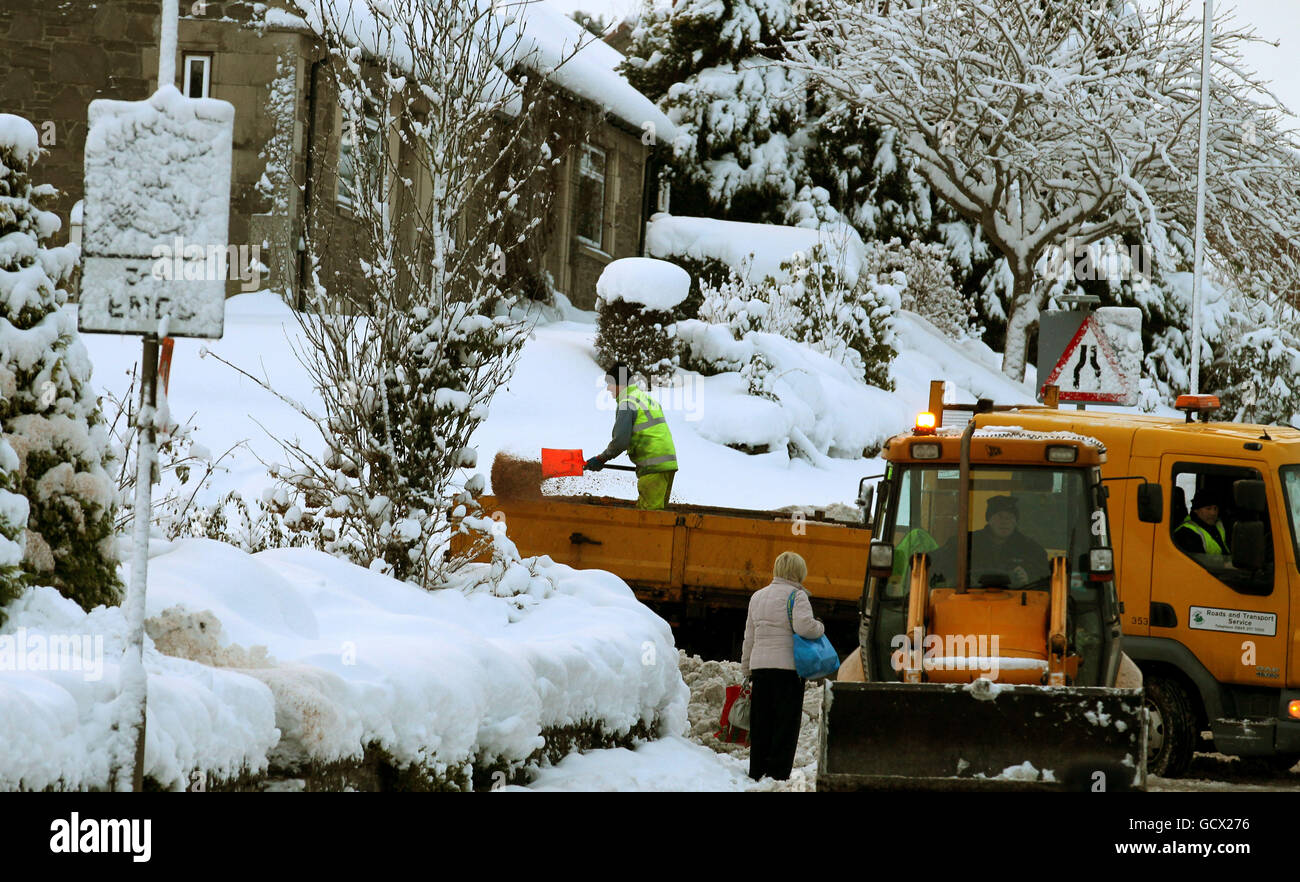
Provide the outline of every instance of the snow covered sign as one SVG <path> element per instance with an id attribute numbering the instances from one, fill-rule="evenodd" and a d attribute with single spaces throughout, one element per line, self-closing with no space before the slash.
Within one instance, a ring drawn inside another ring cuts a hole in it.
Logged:
<path id="1" fill-rule="evenodd" d="M 222 335 L 227 268 L 227 248 L 234 108 L 230 103 L 213 99 L 189 99 L 169 84 L 145 101 L 98 100 L 91 102 L 85 156 L 85 186 L 83 248 L 84 263 L 78 314 L 81 331 L 155 334 L 166 317 L 166 335 L 216 338 Z"/>
<path id="2" fill-rule="evenodd" d="M 1056 385 L 1059 390 L 1059 400 L 1085 403 L 1104 403 L 1131 406 L 1137 404 L 1141 356 L 1140 329 L 1140 309 L 1111 307 L 1088 313 L 1078 313 L 1082 319 L 1077 329 L 1039 387 L 1040 400 L 1047 385 Z"/>

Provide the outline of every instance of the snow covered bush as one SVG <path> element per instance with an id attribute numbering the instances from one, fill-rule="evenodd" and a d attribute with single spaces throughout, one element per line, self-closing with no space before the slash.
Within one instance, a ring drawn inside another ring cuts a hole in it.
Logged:
<path id="1" fill-rule="evenodd" d="M 617 363 L 626 364 L 634 376 L 640 376 L 652 383 L 667 381 L 675 372 L 678 364 L 677 344 L 673 336 L 674 311 L 688 295 L 691 281 L 686 271 L 670 263 L 650 258 L 624 258 L 608 264 L 597 281 L 597 329 L 595 348 L 597 361 L 607 367 Z"/>
<path id="2" fill-rule="evenodd" d="M 6 616 L 5 608 L 10 601 L 17 597 L 21 589 L 21 566 L 23 558 L 28 511 L 28 504 L 26 498 L 10 491 L 15 487 L 18 462 L 17 457 L 12 448 L 6 441 L 0 438 L 0 628 L 4 625 Z"/>
<path id="3" fill-rule="evenodd" d="M 0 114 L 0 428 L 17 456 L 15 491 L 25 497 L 30 508 L 22 567 L 26 579 L 55 587 L 85 608 L 118 602 L 120 592 L 113 544 L 114 488 L 105 466 L 111 462 L 107 432 L 90 382 L 91 364 L 77 332 L 75 313 L 63 308 L 69 294 L 61 286 L 77 261 L 77 246 L 48 247 L 41 245 L 60 229 L 59 217 L 37 207 L 37 201 L 54 195 L 53 187 L 33 185 L 28 173 L 40 154 L 36 129 L 17 115 Z"/>
<path id="4" fill-rule="evenodd" d="M 824 245 L 818 243 L 808 255 L 798 254 L 781 264 L 782 281 L 770 276 L 760 283 L 751 285 L 738 272 L 722 283 L 705 285 L 700 320 L 727 326 L 737 341 L 753 330 L 776 334 L 806 345 L 833 358 L 866 383 L 888 391 L 894 388 L 888 370 L 898 351 L 894 348 L 894 321 L 907 280 L 901 277 L 883 280 L 832 260 Z M 739 368 L 725 361 L 708 365 L 697 355 L 687 353 L 688 365 L 705 374 Z"/>
<path id="5" fill-rule="evenodd" d="M 906 286 L 901 293 L 901 307 L 920 315 L 957 341 L 980 335 L 983 330 L 974 324 L 977 313 L 973 303 L 954 284 L 952 268 L 947 259 L 947 249 L 937 244 L 913 240 L 905 246 L 896 237 L 887 243 L 869 241 L 863 271 L 874 275 L 878 281 L 896 282 L 896 274 L 901 274 Z"/>
<path id="6" fill-rule="evenodd" d="M 1293 425 L 1300 416 L 1300 317 L 1295 310 L 1284 304 L 1262 302 L 1238 295 L 1237 306 L 1227 319 L 1214 362 L 1204 374 L 1202 387 L 1219 395 L 1223 409 L 1217 418 L 1270 425 Z"/>
<path id="7" fill-rule="evenodd" d="M 769 315 L 786 324 L 779 332 L 792 339 L 806 343 L 846 366 L 868 384 L 887 391 L 895 388 L 888 370 L 895 356 L 893 320 L 901 304 L 900 293 L 907 281 L 903 278 L 880 281 L 861 271 L 855 279 L 830 262 L 820 244 L 803 260 L 795 259 L 788 268 L 793 280 L 779 287 L 781 304 L 790 308 L 773 310 Z"/>

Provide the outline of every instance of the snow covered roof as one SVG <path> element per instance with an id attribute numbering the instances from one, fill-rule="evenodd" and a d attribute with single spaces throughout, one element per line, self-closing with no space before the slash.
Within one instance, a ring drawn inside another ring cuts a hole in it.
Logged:
<path id="1" fill-rule="evenodd" d="M 781 282 L 787 280 L 780 264 L 790 261 L 796 252 L 806 255 L 819 243 L 828 251 L 832 261 L 841 264 L 845 279 L 851 284 L 856 281 L 865 252 L 865 247 L 859 235 L 848 225 L 830 230 L 656 214 L 647 224 L 646 252 L 656 258 L 686 257 L 696 259 L 710 258 L 722 261 L 739 272 L 744 268 L 746 281 L 757 284 L 769 275 Z"/>
<path id="2" fill-rule="evenodd" d="M 547 79 L 570 93 L 588 100 L 637 131 L 649 130 L 660 142 L 670 143 L 677 134 L 673 123 L 651 100 L 634 88 L 618 70 L 625 56 L 544 0 L 514 0 L 501 6 L 500 14 L 510 16 L 509 23 L 523 32 L 518 43 L 508 33 L 500 43 L 513 51 L 498 61 L 504 71 L 521 64 L 544 75 Z M 337 0 L 340 17 L 346 19 L 352 38 L 367 51 L 387 55 L 401 65 L 403 57 L 409 58 L 409 47 L 385 44 L 375 36 L 380 33 L 373 9 L 376 0 Z M 321 20 L 312 0 L 291 0 L 304 18 L 282 10 L 266 9 L 263 23 L 277 27 L 304 27 L 320 34 Z M 490 89 L 500 84 L 483 84 Z"/>

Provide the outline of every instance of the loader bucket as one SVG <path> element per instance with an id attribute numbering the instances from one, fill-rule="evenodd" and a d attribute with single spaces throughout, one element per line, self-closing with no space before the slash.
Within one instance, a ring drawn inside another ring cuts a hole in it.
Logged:
<path id="1" fill-rule="evenodd" d="M 979 680 L 971 684 L 833 682 L 825 685 L 819 737 L 818 790 L 1145 790 L 1147 723 L 1142 690 L 1095 687 L 1008 686 Z"/>
<path id="2" fill-rule="evenodd" d="M 541 448 L 542 477 L 547 478 L 569 476 L 580 476 L 584 474 L 585 461 L 581 450 Z"/>

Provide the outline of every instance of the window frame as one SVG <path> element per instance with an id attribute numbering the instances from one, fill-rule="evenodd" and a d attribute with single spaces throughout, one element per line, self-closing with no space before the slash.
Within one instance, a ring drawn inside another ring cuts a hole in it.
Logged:
<path id="1" fill-rule="evenodd" d="M 599 184 L 598 213 L 595 226 L 600 237 L 598 241 L 585 236 L 581 231 L 583 225 L 580 213 L 584 207 L 579 199 L 575 198 L 574 233 L 579 242 L 603 253 L 607 253 L 605 248 L 606 204 L 608 190 L 609 162 L 608 152 L 602 147 L 585 142 L 581 147 L 577 160 L 577 195 L 581 194 L 581 184 L 584 177 Z M 594 153 L 601 157 L 601 170 L 598 174 L 592 169 L 588 169 L 587 157 Z"/>
<path id="2" fill-rule="evenodd" d="M 182 55 L 182 94 L 188 98 L 195 97 L 190 94 L 191 80 L 191 61 L 203 61 L 203 74 L 200 98 L 212 98 L 212 72 L 214 60 L 214 54 L 210 52 L 184 51 Z"/>
<path id="3" fill-rule="evenodd" d="M 1270 597 L 1276 592 L 1277 576 L 1277 552 L 1275 519 L 1271 507 L 1262 512 L 1272 550 L 1272 562 L 1267 571 L 1270 577 L 1266 592 L 1260 585 L 1249 591 L 1224 579 L 1221 573 L 1207 565 L 1208 561 L 1200 559 L 1211 555 L 1196 556 L 1185 551 L 1176 544 L 1174 537 L 1182 522 L 1174 523 L 1173 512 L 1173 494 L 1171 491 L 1169 539 L 1174 549 L 1200 568 L 1205 574 L 1233 593 L 1248 597 Z M 1242 464 L 1176 459 L 1171 464 L 1169 474 L 1170 488 L 1179 488 L 1178 480 L 1181 475 L 1216 476 L 1234 482 L 1238 480 L 1251 480 L 1266 481 L 1267 468 L 1261 463 Z M 1228 540 L 1230 550 L 1233 546 L 1232 533 L 1225 522 L 1224 513 L 1229 507 L 1221 505 L 1219 523 L 1224 523 L 1224 535 Z M 1193 499 L 1186 500 L 1187 513 L 1185 517 L 1190 517 Z M 1233 527 L 1242 520 L 1239 512 L 1234 511 Z M 1231 559 L 1231 550 L 1227 556 Z"/>

